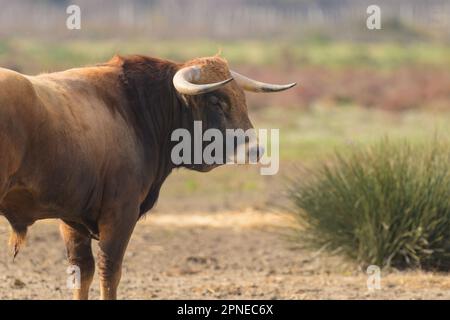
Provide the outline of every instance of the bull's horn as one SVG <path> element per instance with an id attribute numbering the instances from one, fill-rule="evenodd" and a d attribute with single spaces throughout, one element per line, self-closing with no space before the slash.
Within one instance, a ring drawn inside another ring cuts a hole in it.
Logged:
<path id="1" fill-rule="evenodd" d="M 286 90 L 296 85 L 296 83 L 292 83 L 285 85 L 270 84 L 257 81 L 244 76 L 236 72 L 230 70 L 232 76 L 239 86 L 243 89 L 248 91 L 257 92 L 276 92 Z"/>
<path id="2" fill-rule="evenodd" d="M 201 72 L 201 68 L 197 66 L 189 66 L 181 69 L 177 71 L 173 78 L 173 82 L 174 86 L 179 93 L 189 95 L 197 95 L 210 92 L 218 89 L 226 84 L 234 78 L 232 78 L 219 82 L 207 84 L 195 84 L 191 82 L 195 80 L 200 80 Z"/>

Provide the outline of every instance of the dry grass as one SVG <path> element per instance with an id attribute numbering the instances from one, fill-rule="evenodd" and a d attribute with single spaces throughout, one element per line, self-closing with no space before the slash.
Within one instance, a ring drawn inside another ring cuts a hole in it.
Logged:
<path id="1" fill-rule="evenodd" d="M 192 213 L 188 215 L 181 215 L 178 213 L 167 213 L 154 215 L 148 218 L 144 218 L 144 222 L 154 226 L 173 227 L 198 227 L 221 228 L 264 228 L 271 227 L 275 228 L 286 227 L 292 224 L 292 219 L 290 215 L 257 211 L 253 209 L 249 208 L 241 212 L 233 211 L 222 211 L 213 214 L 204 212 Z"/>
<path id="2" fill-rule="evenodd" d="M 447 166 L 450 159 L 448 140 L 436 139 L 423 144 L 419 144 L 413 147 L 408 143 L 383 140 L 374 145 L 366 147 L 356 147 L 338 152 L 332 163 L 323 163 L 316 167 L 309 178 L 299 177 L 291 186 L 291 197 L 295 214 L 304 228 L 298 232 L 311 246 L 337 252 L 363 265 L 375 264 L 381 267 L 437 269 L 450 272 L 450 173 Z"/>
<path id="3" fill-rule="evenodd" d="M 366 287 L 367 275 L 355 265 L 343 263 L 339 258 L 291 247 L 291 243 L 280 238 L 279 233 L 284 228 L 274 227 L 280 222 L 289 223 L 273 213 L 249 210 L 245 212 L 233 211 L 210 214 L 202 212 L 184 213 L 164 213 L 150 214 L 143 223 L 139 223 L 130 242 L 125 258 L 123 275 L 119 291 L 119 299 L 450 299 L 450 280 L 447 274 L 424 272 L 381 272 L 381 290 L 370 293 Z M 7 224 L 0 219 L 0 243 L 5 243 L 0 248 L 0 299 L 70 299 L 70 291 L 65 288 L 67 264 L 62 242 L 55 222 L 39 222 L 31 228 L 29 242 L 13 264 L 7 251 Z M 92 298 L 98 299 L 99 295 L 97 276 L 92 287 Z"/>

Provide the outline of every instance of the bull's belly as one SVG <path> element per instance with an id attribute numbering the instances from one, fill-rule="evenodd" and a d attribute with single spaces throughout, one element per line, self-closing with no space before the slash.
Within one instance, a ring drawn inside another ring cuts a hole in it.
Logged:
<path id="1" fill-rule="evenodd" d="M 40 197 L 36 197 L 32 192 L 24 188 L 15 188 L 6 193 L 6 194 L 0 203 L 0 213 L 5 216 L 12 226 L 24 227 L 29 226 L 38 220 L 44 219 L 57 218 L 73 220 L 78 220 L 76 214 L 70 212 L 65 208 L 54 203 L 43 201 Z"/>

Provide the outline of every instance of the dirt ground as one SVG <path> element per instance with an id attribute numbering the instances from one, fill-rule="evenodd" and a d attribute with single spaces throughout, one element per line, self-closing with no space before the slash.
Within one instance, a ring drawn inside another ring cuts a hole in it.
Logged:
<path id="1" fill-rule="evenodd" d="M 367 275 L 356 267 L 337 258 L 299 248 L 285 238 L 284 226 L 290 222 L 278 214 L 247 210 L 242 212 L 192 213 L 152 213 L 139 223 L 134 233 L 125 257 L 123 274 L 119 294 L 120 299 L 450 299 L 450 276 L 446 274 L 437 274 L 421 272 L 393 272 L 381 275 L 381 290 L 369 292 L 366 285 Z M 66 267 L 65 253 L 56 221 L 44 221 L 36 223 L 30 230 L 27 244 L 13 263 L 7 247 L 8 226 L 4 218 L 0 221 L 0 299 L 70 299 L 71 293 L 66 287 Z M 96 276 L 91 292 L 91 298 L 99 298 L 98 281 Z"/>

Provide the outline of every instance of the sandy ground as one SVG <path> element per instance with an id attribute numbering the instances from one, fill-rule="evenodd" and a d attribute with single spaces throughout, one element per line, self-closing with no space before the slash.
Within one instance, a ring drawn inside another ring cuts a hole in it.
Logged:
<path id="1" fill-rule="evenodd" d="M 149 215 L 138 224 L 127 251 L 119 294 L 120 299 L 450 299 L 450 275 L 419 272 L 400 272 L 382 273 L 381 290 L 369 292 L 366 285 L 367 275 L 355 266 L 337 258 L 327 256 L 296 247 L 284 237 L 283 227 L 288 221 L 273 213 L 265 213 L 250 210 L 242 212 L 231 212 L 183 214 L 157 212 Z M 8 226 L 4 218 L 0 220 L 0 299 L 70 299 L 71 293 L 66 287 L 66 269 L 65 252 L 59 235 L 56 221 L 37 222 L 30 230 L 27 244 L 13 264 L 7 248 Z M 98 281 L 96 276 L 91 292 L 91 298 L 99 298 Z"/>

